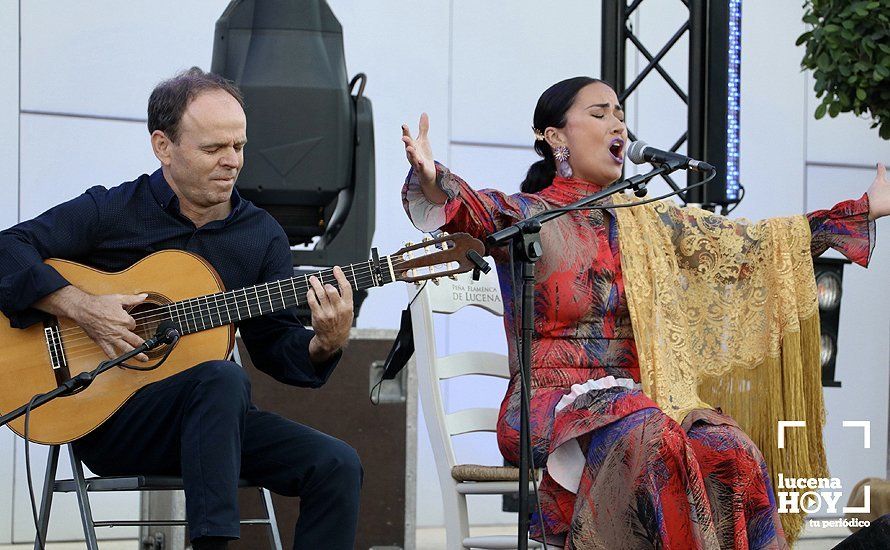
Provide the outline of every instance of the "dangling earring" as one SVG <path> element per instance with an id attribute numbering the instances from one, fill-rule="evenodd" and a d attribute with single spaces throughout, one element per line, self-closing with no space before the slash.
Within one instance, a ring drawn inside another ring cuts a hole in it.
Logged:
<path id="1" fill-rule="evenodd" d="M 560 176 L 564 178 L 570 178 L 574 175 L 572 169 L 568 162 L 568 159 L 570 155 L 569 149 L 565 146 L 557 146 L 554 150 L 554 158 L 556 162 L 557 171 Z"/>

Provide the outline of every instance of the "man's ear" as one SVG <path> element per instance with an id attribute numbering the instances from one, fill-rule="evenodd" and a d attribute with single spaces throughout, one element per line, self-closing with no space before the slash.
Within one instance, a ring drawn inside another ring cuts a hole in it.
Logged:
<path id="1" fill-rule="evenodd" d="M 162 130 L 155 130 L 150 136 L 153 152 L 163 166 L 170 166 L 172 152 L 171 148 L 173 144 L 167 135 Z"/>
<path id="2" fill-rule="evenodd" d="M 557 147 L 566 145 L 566 141 L 562 129 L 557 128 L 553 127 L 547 127 L 544 131 L 544 137 L 548 144 L 550 145 L 551 149 L 555 149 Z"/>

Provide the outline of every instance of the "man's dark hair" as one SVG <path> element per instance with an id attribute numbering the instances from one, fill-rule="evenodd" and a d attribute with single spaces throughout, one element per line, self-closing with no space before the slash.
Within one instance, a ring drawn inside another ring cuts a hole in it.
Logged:
<path id="1" fill-rule="evenodd" d="M 171 141 L 176 142 L 181 118 L 189 103 L 202 92 L 210 90 L 222 90 L 233 96 L 243 108 L 244 103 L 242 94 L 234 84 L 219 75 L 208 73 L 195 66 L 173 77 L 158 84 L 151 93 L 148 105 L 148 129 L 151 134 L 156 130 L 160 130 L 166 134 Z"/>

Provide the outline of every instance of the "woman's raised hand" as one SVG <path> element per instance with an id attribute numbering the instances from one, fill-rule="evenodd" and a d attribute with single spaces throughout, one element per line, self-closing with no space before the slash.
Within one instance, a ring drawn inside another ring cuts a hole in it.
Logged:
<path id="1" fill-rule="evenodd" d="M 886 165 L 879 163 L 877 166 L 877 174 L 872 184 L 867 191 L 869 198 L 869 219 L 873 220 L 885 216 L 890 215 L 890 182 L 887 178 Z"/>
<path id="2" fill-rule="evenodd" d="M 436 172 L 433 155 L 428 137 L 429 123 L 429 118 L 427 114 L 423 113 L 420 118 L 419 125 L 419 132 L 416 138 L 412 138 L 409 128 L 407 124 L 402 124 L 402 138 L 405 148 L 407 159 L 419 176 L 422 186 L 426 188 L 435 184 Z"/>

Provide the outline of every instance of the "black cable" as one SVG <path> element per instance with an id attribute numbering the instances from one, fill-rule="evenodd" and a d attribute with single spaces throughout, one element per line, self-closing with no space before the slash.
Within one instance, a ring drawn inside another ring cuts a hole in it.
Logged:
<path id="1" fill-rule="evenodd" d="M 381 374 L 381 377 L 375 385 L 371 389 L 369 395 L 369 399 L 372 405 L 377 406 L 380 402 L 380 394 L 382 390 L 383 374 Z M 374 395 L 375 390 L 377 393 L 376 398 Z"/>
<path id="2" fill-rule="evenodd" d="M 385 373 L 381 373 L 381 376 L 377 383 L 372 387 L 369 393 L 369 399 L 372 405 L 377 406 L 380 402 L 380 394 L 382 390 L 383 377 Z M 423 282 L 423 283 L 409 303 L 407 307 L 410 311 L 410 308 L 419 296 L 429 282 L 429 278 Z M 376 402 L 374 395 L 375 389 L 377 393 Z"/>
<path id="3" fill-rule="evenodd" d="M 732 213 L 739 205 L 745 196 L 745 187 L 739 183 L 739 187 L 741 194 L 731 208 L 725 211 L 724 215 L 728 215 Z"/>
<path id="4" fill-rule="evenodd" d="M 45 546 L 43 538 L 46 535 L 41 533 L 38 516 L 31 472 L 30 455 L 29 451 L 30 443 L 29 431 L 30 423 L 30 413 L 34 402 L 41 394 L 37 394 L 31 398 L 26 408 L 24 429 L 25 447 L 26 474 L 28 485 L 30 500 L 37 539 L 41 550 L 45 550 Z M 44 486 L 44 494 L 48 491 Z"/>
<path id="5" fill-rule="evenodd" d="M 141 367 L 130 365 L 123 363 L 119 366 L 125 369 L 144 372 L 154 370 L 160 367 L 165 362 L 172 352 L 180 337 L 177 332 L 177 334 L 174 339 L 170 342 L 167 350 L 159 362 L 153 365 L 145 367 Z"/>

